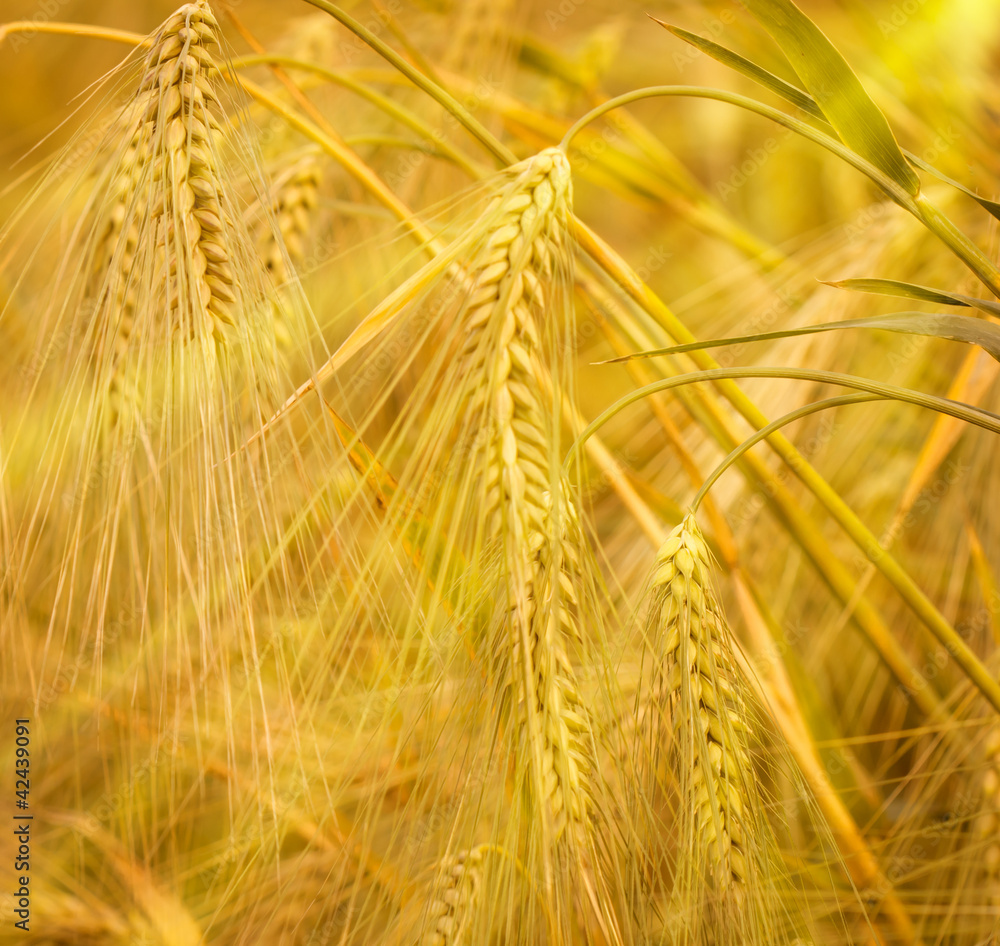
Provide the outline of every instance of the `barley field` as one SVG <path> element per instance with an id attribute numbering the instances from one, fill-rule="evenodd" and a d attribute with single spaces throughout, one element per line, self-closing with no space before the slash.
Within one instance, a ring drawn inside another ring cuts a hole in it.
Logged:
<path id="1" fill-rule="evenodd" d="M 1000 0 L 359 0 L 5 0 L 0 11 L 0 658 L 0 944 L 315 946 L 997 946 L 1000 928 L 1000 201 Z"/>

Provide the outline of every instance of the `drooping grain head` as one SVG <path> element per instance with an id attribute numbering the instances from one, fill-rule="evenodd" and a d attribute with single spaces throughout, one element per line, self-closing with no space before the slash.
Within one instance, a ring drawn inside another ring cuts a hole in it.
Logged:
<path id="1" fill-rule="evenodd" d="M 685 843 L 690 845 L 696 873 L 706 866 L 719 891 L 738 891 L 748 881 L 748 833 L 759 830 L 760 820 L 753 810 L 760 804 L 753 795 L 753 775 L 748 748 L 748 716 L 742 693 L 745 686 L 734 660 L 730 632 L 713 589 L 711 555 L 695 519 L 689 515 L 670 535 L 658 552 L 652 584 L 652 620 L 662 635 L 662 674 L 654 688 L 663 713 L 669 720 L 669 757 L 676 768 Z"/>
<path id="2" fill-rule="evenodd" d="M 581 697 L 569 649 L 583 640 L 577 591 L 582 576 L 573 540 L 568 537 L 557 545 L 542 541 L 536 557 L 530 564 L 532 576 L 529 625 L 522 629 L 517 608 L 511 608 L 508 631 L 512 651 L 511 666 L 533 673 L 533 692 L 521 693 L 521 711 L 529 738 L 538 754 L 543 806 L 551 823 L 552 841 L 559 841 L 571 827 L 586 831 L 591 813 L 590 781 L 593 777 L 591 717 Z M 543 520 L 543 528 L 558 521 L 552 514 Z"/>
<path id="3" fill-rule="evenodd" d="M 90 198 L 90 212 L 96 216 L 95 246 L 83 248 L 93 267 L 87 292 L 96 310 L 91 329 L 97 375 L 106 382 L 114 418 L 122 400 L 169 400 L 166 394 L 153 395 L 151 369 L 179 356 L 201 379 L 195 400 L 203 402 L 217 386 L 216 361 L 240 338 L 247 347 L 240 359 L 244 367 L 252 362 L 258 392 L 272 385 L 260 378 L 272 342 L 263 336 L 265 301 L 273 292 L 243 219 L 246 212 L 237 179 L 248 176 L 254 190 L 263 189 L 263 170 L 239 126 L 239 109 L 220 74 L 224 64 L 217 22 L 207 1 L 182 5 L 153 35 L 140 64 L 137 89 L 100 146 L 97 158 L 102 164 Z M 166 373 L 179 380 L 183 370 L 178 363 Z"/>
<path id="4" fill-rule="evenodd" d="M 461 549 L 463 584 L 453 611 L 463 619 L 479 665 L 490 681 L 504 752 L 493 775 L 510 781 L 510 832 L 494 839 L 528 863 L 525 872 L 552 896 L 545 913 L 524 921 L 526 929 L 545 923 L 552 943 L 573 925 L 613 927 L 603 895 L 595 796 L 599 775 L 591 715 L 580 681 L 591 668 L 586 658 L 591 610 L 587 553 L 559 449 L 565 348 L 558 345 L 573 323 L 566 289 L 571 266 L 567 234 L 572 195 L 569 165 L 563 152 L 550 148 L 491 179 L 487 199 L 459 258 L 430 309 L 431 338 L 438 342 L 428 357 L 442 356 L 426 376 L 426 414 L 439 423 L 422 422 L 420 471 L 400 485 L 419 499 L 425 521 L 443 523 L 458 538 L 418 540 L 420 562 L 430 564 Z M 407 526 L 414 522 L 400 499 L 392 509 Z M 512 890 L 528 895 L 523 877 L 508 874 Z M 449 583 L 443 570 L 432 578 L 436 590 Z M 592 921 L 595 901 L 601 902 L 600 918 Z"/>
<path id="5" fill-rule="evenodd" d="M 314 223 L 313 214 L 318 204 L 318 191 L 321 180 L 321 163 L 317 154 L 309 154 L 300 158 L 280 175 L 273 188 L 272 209 L 276 217 L 279 233 L 284 245 L 284 253 L 273 231 L 269 230 L 261 236 L 261 256 L 268 271 L 276 283 L 283 284 L 295 274 L 288 264 L 299 265 L 306 256 L 306 242 Z"/>
<path id="6" fill-rule="evenodd" d="M 307 256 L 308 241 L 315 227 L 320 184 L 322 176 L 322 163 L 318 154 L 311 152 L 296 156 L 277 177 L 268 196 L 270 203 L 270 213 L 260 219 L 257 230 L 257 243 L 260 258 L 276 290 L 295 291 L 292 282 L 300 273 L 300 269 Z M 282 300 L 278 300 L 272 307 L 275 338 L 280 348 L 287 351 L 293 346 L 293 326 L 296 320 Z"/>
<path id="7" fill-rule="evenodd" d="M 471 279 L 470 297 L 462 321 L 465 340 L 461 371 L 465 378 L 476 379 L 469 430 L 489 430 L 486 467 L 486 519 L 490 533 L 497 536 L 505 526 L 519 545 L 537 549 L 545 513 L 544 493 L 550 489 L 551 439 L 558 434 L 545 386 L 551 370 L 543 343 L 544 319 L 558 319 L 561 315 L 546 305 L 557 271 L 565 224 L 572 200 L 569 165 L 563 153 L 551 148 L 509 170 L 509 181 L 494 198 L 482 217 L 490 224 Z"/>
<path id="8" fill-rule="evenodd" d="M 132 102 L 123 111 L 119 125 L 128 143 L 121 153 L 110 184 L 112 200 L 94 257 L 99 312 L 103 310 L 103 331 L 99 339 L 101 355 L 110 362 L 112 378 L 120 385 L 126 353 L 136 330 L 143 337 L 225 340 L 225 329 L 233 327 L 240 289 L 234 276 L 231 245 L 232 213 L 222 189 L 217 155 L 222 115 L 215 84 L 219 82 L 214 50 L 218 49 L 217 23 L 207 2 L 201 1 L 183 5 L 161 25 L 144 60 L 139 88 Z"/>
<path id="9" fill-rule="evenodd" d="M 427 910 L 427 927 L 421 936 L 418 946 L 463 946 L 471 943 L 468 933 L 479 896 L 484 849 L 477 847 L 443 859 L 438 866 Z"/>
<path id="10" fill-rule="evenodd" d="M 40 352 L 57 348 L 61 363 L 48 363 L 27 399 L 30 417 L 47 416 L 48 438 L 38 464 L 60 472 L 40 480 L 32 504 L 60 514 L 25 520 L 24 568 L 34 561 L 60 575 L 60 593 L 50 603 L 52 624 L 64 624 L 64 641 L 79 633 L 81 651 L 96 639 L 95 666 L 116 614 L 138 614 L 152 627 L 162 618 L 156 609 L 188 593 L 168 575 L 173 564 L 184 561 L 192 587 L 213 588 L 211 610 L 232 610 L 237 595 L 217 577 L 252 544 L 244 527 L 256 509 L 247 492 L 263 499 L 254 458 L 234 454 L 250 419 L 263 413 L 278 387 L 262 301 L 267 279 L 242 220 L 241 193 L 233 184 L 238 171 L 254 176 L 253 152 L 226 120 L 216 20 L 206 2 L 181 5 L 107 80 L 104 93 L 128 92 L 128 100 L 108 121 L 102 115 L 86 123 L 68 151 L 46 171 L 43 181 L 61 184 L 72 224 L 54 215 L 50 227 L 54 274 L 51 290 L 41 299 L 33 343 Z M 149 563 L 142 576 L 128 567 L 129 548 Z M 31 548 L 42 540 L 52 549 L 39 557 Z M 32 266 L 45 265 L 45 253 L 32 251 Z M 48 195 L 40 191 L 26 206 L 45 204 Z"/>
<path id="11" fill-rule="evenodd" d="M 584 645 L 584 539 L 561 464 L 559 440 L 562 397 L 559 341 L 572 323 L 562 291 L 571 266 L 565 234 L 573 196 L 568 162 L 561 150 L 549 149 L 506 171 L 480 222 L 485 231 L 469 275 L 468 301 L 460 317 L 462 349 L 456 362 L 457 386 L 465 393 L 456 413 L 477 444 L 476 463 L 484 493 L 477 524 L 487 547 L 500 550 L 499 594 L 506 606 L 491 647 L 490 662 L 513 717 L 513 756 L 544 886 L 558 891 L 549 916 L 553 937 L 568 925 L 579 890 L 601 883 L 583 877 L 595 867 L 593 786 L 596 775 L 593 727 L 581 693 L 572 653 Z"/>
<path id="12" fill-rule="evenodd" d="M 714 560 L 696 520 L 689 514 L 670 534 L 657 553 L 650 589 L 651 601 L 646 635 L 653 657 L 649 722 L 641 738 L 650 739 L 655 785 L 667 784 L 677 845 L 669 856 L 673 863 L 669 941 L 681 944 L 752 944 L 756 946 L 803 943 L 804 919 L 799 891 L 784 866 L 776 835 L 767 816 L 769 805 L 768 785 L 779 771 L 795 774 L 778 745 L 773 759 L 754 755 L 755 730 L 765 725 L 756 695 L 737 658 L 734 639 L 714 586 Z M 659 767 L 658 751 L 668 768 L 665 778 Z"/>
<path id="13" fill-rule="evenodd" d="M 556 258 L 571 200 L 569 168 L 564 154 L 551 148 L 511 169 L 483 217 L 490 223 L 471 278 L 470 298 L 463 320 L 465 347 L 460 364 L 464 378 L 476 380 L 470 395 L 470 430 L 487 431 L 484 441 L 485 493 L 484 523 L 487 536 L 503 545 L 509 613 L 506 647 L 511 648 L 510 660 L 536 769 L 535 788 L 548 810 L 554 839 L 562 835 L 568 823 L 584 818 L 586 804 L 581 785 L 585 755 L 580 736 L 587 728 L 567 650 L 566 633 L 577 638 L 574 591 L 564 569 L 565 530 L 570 512 L 553 449 L 558 433 L 558 421 L 553 416 L 550 370 L 542 336 L 547 328 L 541 320 L 560 316 L 546 305 L 556 273 Z"/>
<path id="14" fill-rule="evenodd" d="M 165 22 L 147 60 L 140 96 L 146 98 L 143 133 L 150 136 L 143 157 L 150 164 L 152 225 L 160 231 L 167 270 L 167 313 L 182 334 L 224 337 L 224 327 L 234 325 L 233 304 L 237 302 L 226 232 L 233 223 L 220 192 L 214 137 L 221 129 L 217 112 L 218 100 L 208 73 L 217 68 L 211 49 L 218 46 L 217 23 L 207 2 L 201 1 L 183 6 Z"/>

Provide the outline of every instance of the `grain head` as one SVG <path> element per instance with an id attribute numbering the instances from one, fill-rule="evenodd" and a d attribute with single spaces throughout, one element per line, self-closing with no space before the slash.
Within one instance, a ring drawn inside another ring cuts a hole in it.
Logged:
<path id="1" fill-rule="evenodd" d="M 469 937 L 471 921 L 479 899 L 484 848 L 479 847 L 446 857 L 439 863 L 427 909 L 426 927 L 419 940 L 419 946 L 466 946 L 472 942 Z"/>
<path id="2" fill-rule="evenodd" d="M 714 589 L 712 556 L 695 518 L 689 514 L 670 534 L 658 552 L 651 585 L 650 640 L 654 642 L 654 680 L 652 688 L 657 720 L 653 754 L 662 746 L 675 791 L 674 805 L 679 834 L 674 873 L 673 901 L 678 923 L 677 942 L 785 942 L 776 923 L 782 911 L 776 900 L 779 854 L 765 814 L 766 804 L 752 757 L 752 692 L 736 660 L 731 632 Z"/>

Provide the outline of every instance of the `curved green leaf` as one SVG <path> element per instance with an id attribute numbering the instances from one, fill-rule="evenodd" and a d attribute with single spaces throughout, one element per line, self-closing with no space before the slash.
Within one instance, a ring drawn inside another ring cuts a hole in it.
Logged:
<path id="1" fill-rule="evenodd" d="M 790 0 L 740 0 L 743 4 L 774 38 L 826 117 L 846 144 L 892 179 L 913 197 L 920 191 L 919 179 L 907 162 L 885 118 L 846 61 L 822 31 Z"/>
<path id="2" fill-rule="evenodd" d="M 717 61 L 761 85 L 815 118 L 826 120 L 824 113 L 813 97 L 796 86 L 777 76 L 743 56 L 706 38 L 678 27 L 670 25 L 650 15 L 652 19 L 671 33 Z"/>
<path id="3" fill-rule="evenodd" d="M 921 406 L 965 421 L 995 433 L 1000 433 L 1000 415 L 969 405 L 905 388 L 847 374 L 807 368 L 748 367 L 744 368 L 715 368 L 678 375 L 653 382 L 628 393 L 606 409 L 579 434 L 563 461 L 565 466 L 591 435 L 624 409 L 650 395 L 693 383 L 752 378 L 781 378 L 834 384 Z M 951 625 L 942 620 L 929 627 L 970 680 L 1000 713 L 1000 683 Z"/>
<path id="4" fill-rule="evenodd" d="M 1000 361 L 1000 325 L 968 316 L 949 314 L 903 312 L 890 315 L 820 324 L 751 335 L 708 340 L 634 353 L 597 363 L 604 364 L 622 363 L 631 359 L 678 354 L 705 349 L 806 335 L 849 328 L 864 328 L 943 338 L 977 345 L 989 353 L 995 360 Z"/>
<path id="5" fill-rule="evenodd" d="M 977 194 L 969 188 L 938 170 L 924 160 L 908 151 L 904 151 L 906 158 L 915 166 L 929 173 L 941 181 L 948 184 L 974 200 L 995 218 L 1000 219 L 1000 202 L 988 199 Z"/>
<path id="6" fill-rule="evenodd" d="M 890 279 L 872 278 L 853 278 L 837 281 L 820 281 L 832 287 L 879 294 L 903 297 L 936 304 L 972 307 L 996 316 L 1000 316 L 1000 303 L 951 292 Z"/>
<path id="7" fill-rule="evenodd" d="M 652 16 L 650 17 L 670 32 L 722 64 L 757 83 L 806 113 L 812 117 L 826 121 L 826 117 L 814 98 L 802 89 L 777 76 L 743 56 L 706 38 L 666 23 Z M 974 200 L 995 218 L 1000 219 L 1000 202 L 983 197 L 958 181 L 945 174 L 912 152 L 903 149 L 902 153 L 910 164 L 928 173 Z"/>

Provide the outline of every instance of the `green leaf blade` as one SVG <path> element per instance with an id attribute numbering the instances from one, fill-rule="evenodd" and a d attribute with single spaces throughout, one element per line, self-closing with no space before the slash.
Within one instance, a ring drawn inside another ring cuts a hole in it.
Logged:
<path id="1" fill-rule="evenodd" d="M 907 151 L 903 152 L 911 164 L 921 169 L 958 190 L 976 202 L 996 219 L 1000 219 L 1000 202 L 989 199 L 978 194 L 970 188 L 948 176 L 918 156 Z"/>
<path id="2" fill-rule="evenodd" d="M 777 42 L 807 89 L 844 142 L 856 152 L 881 170 L 913 197 L 921 191 L 919 179 L 903 154 L 885 117 L 868 94 L 848 63 L 822 31 L 790 0 L 740 0 Z"/>
<path id="3" fill-rule="evenodd" d="M 975 308 L 1000 318 L 1000 303 L 985 300 L 966 295 L 891 279 L 873 278 L 853 278 L 837 281 L 822 281 L 832 287 L 864 292 L 908 298 L 939 305 L 949 305 Z"/>
<path id="4" fill-rule="evenodd" d="M 1000 363 L 1000 325 L 984 320 L 963 315 L 913 312 L 903 312 L 881 316 L 798 327 L 771 332 L 700 341 L 634 353 L 607 360 L 596 364 L 609 364 L 622 363 L 633 359 L 681 354 L 699 350 L 810 335 L 825 332 L 859 328 L 884 330 L 897 333 L 934 337 L 977 345 Z"/>
<path id="5" fill-rule="evenodd" d="M 650 17 L 671 33 L 717 61 L 761 85 L 813 117 L 825 120 L 823 111 L 811 96 L 793 84 L 789 83 L 743 56 L 713 41 L 681 28 L 670 25 L 652 16 Z"/>

